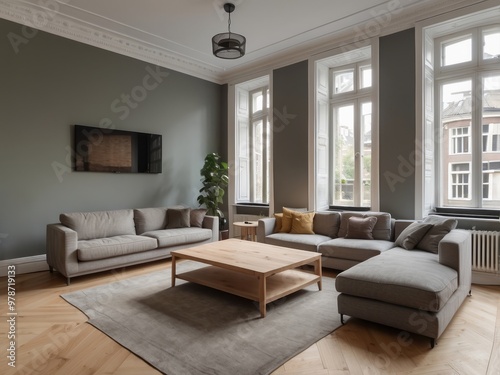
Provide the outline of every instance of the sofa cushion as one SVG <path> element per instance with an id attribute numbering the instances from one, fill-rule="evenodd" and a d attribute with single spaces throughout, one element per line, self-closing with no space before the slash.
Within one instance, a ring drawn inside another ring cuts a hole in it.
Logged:
<path id="1" fill-rule="evenodd" d="M 423 251 L 409 251 L 399 248 L 393 248 L 380 255 L 367 260 L 337 275 L 336 282 L 337 291 L 346 294 L 418 309 L 426 311 L 437 312 L 444 306 L 450 297 L 456 290 L 458 286 L 458 276 L 456 271 L 439 263 L 437 255 Z"/>
<path id="2" fill-rule="evenodd" d="M 148 231 L 163 229 L 166 227 L 167 221 L 166 213 L 168 208 L 143 208 L 141 209 L 134 209 L 134 220 L 137 234 L 141 234 Z"/>
<path id="3" fill-rule="evenodd" d="M 371 216 L 363 218 L 353 216 L 349 218 L 348 223 L 347 232 L 345 238 L 348 239 L 361 239 L 372 240 L 374 239 L 372 233 L 374 227 L 377 221 L 376 217 Z"/>
<path id="4" fill-rule="evenodd" d="M 323 256 L 341 259 L 345 259 L 357 261 L 364 261 L 394 247 L 394 243 L 390 241 L 380 240 L 368 240 L 356 239 L 336 238 L 320 244 L 318 250 Z"/>
<path id="5" fill-rule="evenodd" d="M 133 235 L 124 235 L 111 237 L 78 241 L 77 256 L 79 261 L 90 261 L 104 259 L 151 250 L 157 248 L 158 244 L 156 240 L 148 237 Z"/>
<path id="6" fill-rule="evenodd" d="M 338 234 L 340 222 L 340 213 L 336 212 L 316 212 L 313 223 L 313 229 L 314 233 L 323 235 L 332 238 L 336 238 Z"/>
<path id="7" fill-rule="evenodd" d="M 265 238 L 265 242 L 268 244 L 287 247 L 296 249 L 312 251 L 317 252 L 318 246 L 320 244 L 331 239 L 327 236 L 316 234 L 302 234 L 280 233 L 276 233 L 269 235 Z"/>
<path id="8" fill-rule="evenodd" d="M 191 209 L 190 212 L 190 226 L 193 227 L 202 227 L 203 221 L 207 211 L 206 209 Z"/>
<path id="9" fill-rule="evenodd" d="M 428 224 L 432 224 L 433 226 L 425 235 L 419 242 L 415 247 L 420 250 L 428 251 L 434 253 L 438 253 L 438 245 L 442 238 L 452 230 L 456 228 L 458 223 L 457 219 L 452 219 L 444 217 L 434 216 L 427 216 L 423 221 L 423 223 Z"/>
<path id="10" fill-rule="evenodd" d="M 124 235 L 136 235 L 133 217 L 133 210 L 128 209 L 126 210 L 103 211 L 87 212 L 64 213 L 60 215 L 60 222 L 64 225 L 77 232 L 78 236 L 78 240 L 85 240 L 110 237 Z"/>
<path id="11" fill-rule="evenodd" d="M 414 222 L 407 227 L 402 231 L 398 237 L 395 242 L 395 246 L 401 247 L 407 250 L 412 250 L 417 244 L 433 226 L 432 224 L 429 224 Z"/>
<path id="12" fill-rule="evenodd" d="M 166 229 L 183 228 L 190 227 L 190 208 L 167 208 L 167 222 Z"/>
<path id="13" fill-rule="evenodd" d="M 280 232 L 282 227 L 283 213 L 276 213 L 274 214 L 275 220 L 275 225 L 273 231 L 273 233 L 276 233 Z"/>
<path id="14" fill-rule="evenodd" d="M 210 229 L 194 227 L 187 227 L 183 228 L 168 229 L 146 232 L 142 235 L 149 237 L 154 238 L 158 241 L 158 247 L 167 247 L 179 245 L 199 242 L 211 239 L 212 237 L 212 230 Z"/>
<path id="15" fill-rule="evenodd" d="M 314 212 L 303 213 L 297 212 L 292 212 L 292 225 L 290 233 L 299 234 L 314 234 L 313 227 L 313 221 L 315 214 Z"/>
<path id="16" fill-rule="evenodd" d="M 374 239 L 379 240 L 391 240 L 391 216 L 389 213 L 381 212 L 353 212 L 347 211 L 341 213 L 341 221 L 339 230 L 338 237 L 345 237 L 347 233 L 348 222 L 350 217 L 357 217 L 364 218 L 372 216 L 377 218 L 377 222 L 374 227 L 372 233 Z"/>

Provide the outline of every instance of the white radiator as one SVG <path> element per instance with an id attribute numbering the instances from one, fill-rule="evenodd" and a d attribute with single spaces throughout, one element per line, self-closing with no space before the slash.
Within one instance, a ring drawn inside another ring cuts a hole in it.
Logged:
<path id="1" fill-rule="evenodd" d="M 499 251 L 500 245 L 500 232 L 494 231 L 485 231 L 471 230 L 472 250 L 472 270 L 475 271 L 490 273 L 499 273 L 500 269 L 499 262 L 500 264 L 500 255 Z"/>

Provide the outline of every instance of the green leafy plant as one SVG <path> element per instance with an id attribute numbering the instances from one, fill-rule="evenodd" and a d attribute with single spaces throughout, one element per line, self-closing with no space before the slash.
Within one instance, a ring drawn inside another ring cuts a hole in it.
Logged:
<path id="1" fill-rule="evenodd" d="M 200 172 L 202 177 L 201 182 L 202 180 L 203 187 L 199 190 L 200 194 L 197 198 L 198 203 L 206 207 L 208 215 L 216 216 L 223 218 L 224 216 L 222 212 L 219 208 L 219 205 L 223 203 L 223 199 L 225 192 L 224 188 L 227 187 L 229 180 L 228 173 L 228 163 L 221 161 L 221 157 L 216 153 L 209 153 L 205 158 L 203 167 Z"/>

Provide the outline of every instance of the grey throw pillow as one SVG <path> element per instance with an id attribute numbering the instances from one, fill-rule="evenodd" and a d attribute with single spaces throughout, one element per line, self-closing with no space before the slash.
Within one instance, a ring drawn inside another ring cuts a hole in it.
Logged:
<path id="1" fill-rule="evenodd" d="M 426 251 L 434 253 L 438 253 L 438 245 L 444 236 L 457 227 L 458 222 L 456 219 L 452 219 L 438 216 L 427 216 L 423 221 L 423 223 L 428 224 L 432 224 L 433 226 L 418 243 L 415 248 Z"/>
<path id="2" fill-rule="evenodd" d="M 401 247 L 405 249 L 410 250 L 414 249 L 415 247 L 425 235 L 434 225 L 427 223 L 420 223 L 414 222 L 404 229 L 395 241 L 395 245 Z"/>
<path id="3" fill-rule="evenodd" d="M 181 228 L 186 227 L 190 227 L 190 208 L 175 209 L 169 208 L 167 211 L 167 222 L 166 229 Z"/>
<path id="4" fill-rule="evenodd" d="M 190 214 L 190 226 L 193 227 L 202 227 L 203 221 L 207 211 L 206 209 L 191 209 Z"/>
<path id="5" fill-rule="evenodd" d="M 374 227 L 377 222 L 377 218 L 372 216 L 364 218 L 353 216 L 349 217 L 347 231 L 345 238 L 350 239 L 369 239 L 373 240 L 372 232 Z"/>

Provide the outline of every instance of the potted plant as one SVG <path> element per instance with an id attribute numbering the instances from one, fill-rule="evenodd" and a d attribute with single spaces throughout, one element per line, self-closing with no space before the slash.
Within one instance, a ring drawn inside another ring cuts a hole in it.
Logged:
<path id="1" fill-rule="evenodd" d="M 197 198 L 198 203 L 206 207 L 208 215 L 217 216 L 219 217 L 220 229 L 224 228 L 226 221 L 223 212 L 219 209 L 219 205 L 223 203 L 223 197 L 229 180 L 228 175 L 228 163 L 221 161 L 221 157 L 216 153 L 209 153 L 205 158 L 203 167 L 200 172 L 202 177 L 201 182 L 202 180 L 203 187 L 199 190 L 200 194 Z"/>

